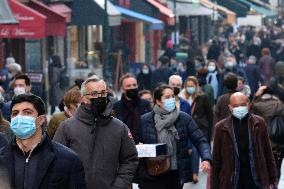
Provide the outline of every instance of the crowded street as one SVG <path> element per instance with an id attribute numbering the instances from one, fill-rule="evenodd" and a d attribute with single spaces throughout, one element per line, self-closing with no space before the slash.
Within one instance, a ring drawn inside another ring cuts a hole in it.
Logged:
<path id="1" fill-rule="evenodd" d="M 0 189 L 284 189 L 284 0 L 0 0 Z"/>

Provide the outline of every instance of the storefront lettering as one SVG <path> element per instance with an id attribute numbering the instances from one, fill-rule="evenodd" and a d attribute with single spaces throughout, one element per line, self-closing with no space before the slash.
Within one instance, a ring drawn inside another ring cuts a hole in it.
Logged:
<path id="1" fill-rule="evenodd" d="M 32 32 L 26 31 L 23 29 L 16 28 L 12 29 L 8 29 L 2 28 L 4 29 L 0 29 L 0 36 L 4 37 L 7 36 L 5 37 L 12 36 L 34 36 L 35 34 L 35 32 Z"/>
<path id="2" fill-rule="evenodd" d="M 21 15 L 17 14 L 14 16 L 18 19 L 16 20 L 23 21 L 34 21 L 35 19 L 35 17 L 31 16 Z"/>

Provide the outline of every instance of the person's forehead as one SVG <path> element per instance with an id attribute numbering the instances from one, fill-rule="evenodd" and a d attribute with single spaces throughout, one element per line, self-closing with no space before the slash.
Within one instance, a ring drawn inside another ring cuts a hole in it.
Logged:
<path id="1" fill-rule="evenodd" d="M 99 91 L 106 90 L 106 86 L 104 82 L 100 81 L 98 82 L 90 82 L 86 84 L 86 91 L 92 92 L 93 91 Z"/>
<path id="2" fill-rule="evenodd" d="M 164 97 L 165 95 L 169 95 L 173 94 L 173 90 L 169 88 L 166 88 L 163 92 Z"/>
<path id="3" fill-rule="evenodd" d="M 37 111 L 32 103 L 28 102 L 20 102 L 22 103 L 18 103 L 13 106 L 12 111 L 20 111 L 28 109 L 33 111 L 37 113 Z"/>
<path id="4" fill-rule="evenodd" d="M 187 81 L 186 84 L 189 85 L 195 85 L 195 83 L 194 82 L 190 80 L 191 81 Z"/>
<path id="5" fill-rule="evenodd" d="M 136 79 L 132 77 L 128 77 L 130 78 L 126 78 L 123 80 L 123 84 L 126 85 L 133 84 L 137 83 Z"/>
<path id="6" fill-rule="evenodd" d="M 16 80 L 15 81 L 15 85 L 20 85 L 18 84 L 25 85 L 25 80 L 23 79 L 18 79 Z"/>
<path id="7" fill-rule="evenodd" d="M 175 84 L 181 84 L 181 81 L 177 78 L 172 78 L 170 82 L 170 83 Z"/>
<path id="8" fill-rule="evenodd" d="M 230 102 L 231 106 L 232 105 L 244 104 L 248 102 L 248 100 L 246 96 L 232 96 Z"/>
<path id="9" fill-rule="evenodd" d="M 142 97 L 147 98 L 152 98 L 151 94 L 147 93 L 146 93 L 142 95 Z"/>

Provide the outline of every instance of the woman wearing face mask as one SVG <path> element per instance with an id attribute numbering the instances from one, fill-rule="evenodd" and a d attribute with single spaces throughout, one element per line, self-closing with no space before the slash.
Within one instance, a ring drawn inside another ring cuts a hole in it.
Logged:
<path id="1" fill-rule="evenodd" d="M 214 95 L 214 97 L 215 103 L 217 99 L 220 93 L 219 92 L 220 88 L 221 89 L 222 82 L 220 82 L 221 74 L 217 67 L 217 64 L 215 60 L 208 60 L 208 64 L 207 69 L 208 69 L 207 82 L 209 84 L 213 87 Z"/>
<path id="2" fill-rule="evenodd" d="M 81 102 L 81 96 L 80 89 L 77 87 L 76 87 L 66 92 L 66 93 L 64 96 L 64 110 L 63 112 L 55 113 L 51 118 L 47 128 L 47 132 L 50 138 L 52 139 L 54 136 L 56 131 L 60 124 L 60 123 L 69 118 L 72 117 L 79 106 Z"/>
<path id="3" fill-rule="evenodd" d="M 200 129 L 202 130 L 208 141 L 211 141 L 211 134 L 213 118 L 213 108 L 207 95 L 202 93 L 200 89 L 198 81 L 196 77 L 192 76 L 191 76 L 186 79 L 186 80 L 184 84 L 184 88 L 180 94 L 180 96 L 188 101 L 191 106 L 192 117 L 197 124 Z M 192 158 L 193 176 L 193 180 L 195 183 L 198 182 L 199 163 L 199 159 L 198 152 L 194 146 L 193 145 L 192 152 Z"/>
<path id="4" fill-rule="evenodd" d="M 151 77 L 152 73 L 150 68 L 148 64 L 143 64 L 143 65 L 140 72 L 137 76 L 138 88 L 139 91 L 144 89 L 149 90 L 151 89 Z"/>
<path id="5" fill-rule="evenodd" d="M 206 171 L 206 170 L 210 169 L 210 148 L 204 135 L 189 115 L 183 112 L 178 111 L 176 107 L 173 89 L 167 85 L 160 85 L 153 91 L 154 99 L 154 106 L 153 111 L 146 114 L 141 118 L 141 125 L 139 134 L 140 142 L 146 144 L 166 143 L 170 160 L 170 167 L 168 171 L 160 175 L 154 176 L 150 176 L 147 171 L 146 164 L 147 158 L 140 161 L 140 166 L 145 167 L 144 171 L 146 173 L 142 175 L 138 175 L 139 185 L 139 189 L 182 189 L 184 183 L 191 181 L 192 179 L 190 164 L 187 151 L 188 147 L 188 139 L 190 139 L 199 150 L 202 160 L 201 168 Z"/>

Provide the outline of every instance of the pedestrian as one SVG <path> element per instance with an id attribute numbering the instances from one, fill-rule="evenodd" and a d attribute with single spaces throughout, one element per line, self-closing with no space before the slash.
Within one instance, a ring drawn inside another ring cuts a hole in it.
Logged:
<path id="1" fill-rule="evenodd" d="M 190 76 L 192 77 L 188 77 L 184 83 L 184 88 L 181 92 L 179 96 L 186 100 L 190 104 L 191 108 L 191 113 L 194 120 L 197 124 L 200 129 L 201 129 L 208 140 L 209 141 L 211 141 L 210 132 L 212 126 L 213 116 L 213 109 L 212 104 L 211 104 L 207 95 L 203 93 L 199 85 L 199 83 L 196 77 Z"/>
<path id="2" fill-rule="evenodd" d="M 220 88 L 222 88 L 222 83 L 221 79 L 222 77 L 221 72 L 218 68 L 217 63 L 215 60 L 210 59 L 209 61 L 208 59 L 208 67 L 207 65 L 208 73 L 206 79 L 208 84 L 210 84 L 212 86 L 214 94 L 214 105 L 217 100 L 218 96 L 219 96 Z"/>
<path id="3" fill-rule="evenodd" d="M 182 189 L 184 183 L 192 180 L 192 176 L 190 167 L 188 149 L 188 139 L 191 139 L 196 147 L 198 148 L 202 158 L 201 168 L 205 171 L 210 170 L 210 163 L 211 159 L 210 148 L 207 142 L 206 138 L 190 116 L 184 112 L 178 111 L 175 105 L 174 91 L 169 85 L 160 85 L 153 91 L 155 105 L 153 111 L 150 112 L 142 116 L 141 120 L 140 135 L 140 142 L 145 144 L 166 143 L 171 164 L 170 165 L 169 171 L 163 174 L 155 176 L 140 177 L 139 182 L 139 189 Z M 145 168 L 145 161 L 141 160 L 141 166 Z"/>
<path id="4" fill-rule="evenodd" d="M 262 56 L 259 61 L 259 66 L 260 70 L 261 78 L 263 82 L 262 84 L 264 85 L 268 85 L 270 80 L 274 75 L 274 70 L 275 62 L 271 55 L 270 51 L 271 50 L 267 48 L 263 48 L 262 51 Z"/>
<path id="5" fill-rule="evenodd" d="M 144 89 L 149 90 L 151 89 L 151 82 L 152 72 L 149 65 L 147 64 L 143 64 L 141 68 L 140 72 L 137 76 L 138 86 L 138 90 L 140 91 Z"/>
<path id="6" fill-rule="evenodd" d="M 245 79 L 242 77 L 238 76 L 238 81 L 237 90 L 238 92 L 242 92 L 244 94 L 249 98 L 251 97 L 251 90 L 249 86 L 248 84 L 247 86 Z"/>
<path id="7" fill-rule="evenodd" d="M 137 152 L 133 138 L 129 130 L 125 124 L 112 116 L 112 104 L 107 95 L 107 90 L 106 83 L 101 79 L 97 77 L 92 77 L 85 80 L 81 87 L 82 103 L 78 108 L 74 116 L 62 122 L 55 134 L 53 140 L 58 142 L 68 147 L 76 152 L 82 160 L 86 175 L 87 189 L 102 189 L 119 188 L 126 189 L 130 187 L 133 178 L 138 164 Z"/>
<path id="8" fill-rule="evenodd" d="M 181 76 L 177 75 L 172 75 L 169 79 L 169 86 L 173 88 L 175 99 L 176 108 L 179 110 L 184 112 L 190 115 L 191 115 L 191 107 L 189 103 L 186 100 L 179 96 L 182 86 L 183 83 L 182 80 Z"/>
<path id="9" fill-rule="evenodd" d="M 30 94 L 21 94 L 13 98 L 11 105 L 12 116 L 11 125 L 11 130 L 15 136 L 9 142 L 8 146 L 0 149 L 2 155 L 0 156 L 1 168 L 1 178 L 6 169 L 9 173 L 9 179 L 12 188 L 21 188 L 48 189 L 52 188 L 57 189 L 69 189 L 73 188 L 84 189 L 86 188 L 84 177 L 84 170 L 81 162 L 76 154 L 69 149 L 57 143 L 51 141 L 42 128 L 46 120 L 45 104 L 40 97 Z"/>
<path id="10" fill-rule="evenodd" d="M 223 83 L 226 90 L 226 93 L 220 96 L 219 97 L 216 104 L 214 112 L 214 124 L 225 118 L 230 115 L 229 106 L 230 96 L 237 91 L 238 78 L 237 77 L 234 73 L 229 73 L 225 75 Z"/>
<path id="11" fill-rule="evenodd" d="M 206 94 L 209 99 L 211 105 L 213 106 L 215 104 L 214 95 L 214 91 L 213 87 L 209 84 L 207 82 L 208 69 L 205 67 L 203 67 L 197 71 L 197 77 L 200 87 L 203 93 L 204 92 Z"/>
<path id="12" fill-rule="evenodd" d="M 75 87 L 65 93 L 64 98 L 64 111 L 62 112 L 54 113 L 51 118 L 48 125 L 47 129 L 47 133 L 52 140 L 54 136 L 56 131 L 60 124 L 60 123 L 69 118 L 73 116 L 74 116 L 75 113 L 78 107 L 80 106 L 81 102 L 81 96 L 80 89 L 77 87 Z"/>
<path id="13" fill-rule="evenodd" d="M 267 126 L 270 127 L 270 124 L 273 117 L 279 115 L 283 117 L 284 115 L 284 105 L 278 97 L 274 95 L 272 90 L 269 87 L 263 86 L 261 87 L 260 87 L 255 96 L 252 103 L 252 107 L 253 113 L 260 116 L 264 118 L 265 121 Z M 270 140 L 275 161 L 276 165 L 278 179 L 280 179 L 281 173 L 281 166 L 284 156 L 284 145 L 272 140 Z"/>
<path id="14" fill-rule="evenodd" d="M 203 93 L 199 85 L 199 83 L 196 77 L 192 76 L 191 76 L 186 79 L 186 80 L 184 84 L 184 88 L 181 92 L 179 96 L 185 99 L 190 104 L 191 108 L 191 112 L 193 120 L 194 120 L 199 128 L 203 133 L 208 141 L 211 141 L 211 133 L 213 117 L 213 109 L 212 104 L 211 104 L 207 95 Z M 192 162 L 193 178 L 193 182 L 196 183 L 198 182 L 199 167 L 200 155 L 196 147 L 193 144 L 192 149 Z"/>
<path id="15" fill-rule="evenodd" d="M 260 66 L 256 64 L 257 61 L 255 56 L 250 56 L 248 60 L 247 61 L 246 67 L 244 68 L 247 76 L 247 81 L 251 89 L 251 95 L 253 96 L 256 92 L 258 89 L 261 82 L 260 72 L 259 67 Z"/>
<path id="16" fill-rule="evenodd" d="M 48 68 L 49 80 L 49 101 L 51 108 L 50 112 L 51 116 L 55 111 L 56 109 L 57 108 L 55 107 L 60 105 L 60 100 L 62 99 L 63 93 L 63 92 L 60 87 L 60 82 L 62 71 L 62 66 L 60 58 L 58 55 L 52 55 L 50 61 Z"/>
<path id="17" fill-rule="evenodd" d="M 224 66 L 223 75 L 225 75 L 230 72 L 231 72 L 237 75 L 238 76 L 240 76 L 246 79 L 244 80 L 247 80 L 247 77 L 243 67 L 242 67 L 238 64 L 237 63 L 235 57 L 232 55 L 228 55 L 230 56 L 225 57 L 225 61 Z"/>
<path id="18" fill-rule="evenodd" d="M 153 97 L 151 91 L 147 90 L 143 90 L 139 91 L 138 95 L 140 99 L 143 99 L 148 101 L 149 102 L 150 102 L 152 108 L 153 106 Z"/>
<path id="19" fill-rule="evenodd" d="M 170 61 L 168 57 L 164 56 L 163 56 L 159 59 L 161 63 L 161 64 L 159 68 L 157 68 L 154 72 L 153 70 L 151 81 L 151 89 L 153 90 L 159 82 L 160 83 L 167 83 L 170 76 L 174 74 L 174 73 L 169 66 Z"/>
<path id="20" fill-rule="evenodd" d="M 282 61 L 280 61 L 276 63 L 274 71 L 275 73 L 274 77 L 272 77 L 270 81 L 268 86 L 272 89 L 275 95 L 283 102 L 284 102 L 284 62 Z"/>
<path id="21" fill-rule="evenodd" d="M 134 75 L 130 73 L 127 73 L 120 78 L 120 82 L 122 94 L 121 100 L 115 103 L 113 107 L 113 115 L 127 125 L 134 139 L 135 143 L 137 143 L 138 142 L 137 137 L 137 132 L 139 128 L 139 123 L 140 117 L 144 114 L 152 110 L 150 102 L 147 101 L 139 98 L 138 93 L 138 88 L 137 81 Z"/>
<path id="22" fill-rule="evenodd" d="M 17 74 L 19 75 L 15 75 L 15 77 L 11 85 L 11 86 L 13 90 L 12 97 L 15 96 L 22 94 L 32 94 L 31 91 L 31 83 L 30 79 L 27 75 L 23 74 Z M 1 108 L 2 113 L 4 118 L 9 121 L 11 120 L 11 110 L 10 106 L 11 104 L 11 100 L 7 100 L 9 101 L 4 102 L 2 107 Z"/>
<path id="23" fill-rule="evenodd" d="M 277 188 L 278 181 L 275 164 L 272 152 L 266 126 L 264 119 L 249 112 L 249 99 L 243 94 L 238 92 L 231 95 L 229 108 L 230 108 L 231 115 L 216 124 L 213 147 L 213 154 L 212 167 L 210 175 L 211 182 L 210 187 L 212 189 L 227 189 L 231 188 L 236 189 L 270 189 L 271 186 Z"/>

